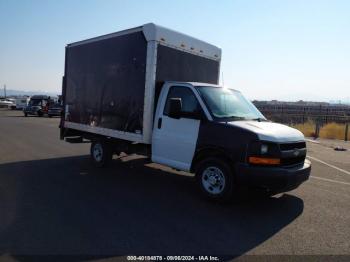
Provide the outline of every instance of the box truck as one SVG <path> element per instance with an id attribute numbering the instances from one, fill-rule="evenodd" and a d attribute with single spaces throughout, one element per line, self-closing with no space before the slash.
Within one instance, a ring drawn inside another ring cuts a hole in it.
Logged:
<path id="1" fill-rule="evenodd" d="M 122 152 L 148 155 L 152 161 L 176 169 L 194 173 L 200 189 L 207 197 L 218 200 L 229 199 L 239 187 L 258 187 L 271 194 L 289 191 L 297 187 L 309 178 L 311 165 L 306 158 L 306 145 L 303 134 L 295 129 L 269 121 L 259 112 L 255 106 L 238 91 L 220 86 L 219 82 L 221 51 L 218 47 L 181 33 L 153 24 L 146 24 L 139 27 L 66 45 L 62 96 L 63 102 L 63 112 L 60 125 L 60 137 L 70 142 L 91 141 L 90 155 L 94 164 L 101 167 L 109 163 L 114 155 Z"/>

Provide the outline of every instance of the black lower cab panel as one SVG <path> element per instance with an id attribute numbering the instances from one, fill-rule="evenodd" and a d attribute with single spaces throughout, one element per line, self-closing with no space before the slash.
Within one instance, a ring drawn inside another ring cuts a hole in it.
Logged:
<path id="1" fill-rule="evenodd" d="M 291 167 L 257 167 L 242 163 L 236 164 L 237 183 L 242 186 L 261 188 L 274 193 L 280 193 L 289 191 L 294 189 L 304 182 L 309 179 L 310 174 L 311 170 L 311 164 L 309 160 L 305 160 L 302 164 Z"/>

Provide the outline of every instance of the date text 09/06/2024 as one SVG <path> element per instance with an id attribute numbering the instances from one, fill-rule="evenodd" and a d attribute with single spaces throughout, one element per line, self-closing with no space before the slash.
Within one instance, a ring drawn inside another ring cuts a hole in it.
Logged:
<path id="1" fill-rule="evenodd" d="M 127 260 L 130 261 L 163 261 L 161 260 L 168 261 L 219 261 L 219 258 L 215 256 L 207 256 L 203 255 L 205 256 L 127 256 Z"/>

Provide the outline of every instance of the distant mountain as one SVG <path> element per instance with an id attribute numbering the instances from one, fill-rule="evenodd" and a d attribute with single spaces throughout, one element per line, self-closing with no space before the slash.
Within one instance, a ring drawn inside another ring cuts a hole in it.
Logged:
<path id="1" fill-rule="evenodd" d="M 17 90 L 7 89 L 6 92 L 6 96 L 25 96 L 42 95 L 46 95 L 50 96 L 57 97 L 57 95 L 60 95 L 60 92 L 54 92 L 36 91 L 27 91 Z M 0 88 L 0 96 L 3 97 L 4 95 L 4 91 L 3 89 L 1 90 Z"/>

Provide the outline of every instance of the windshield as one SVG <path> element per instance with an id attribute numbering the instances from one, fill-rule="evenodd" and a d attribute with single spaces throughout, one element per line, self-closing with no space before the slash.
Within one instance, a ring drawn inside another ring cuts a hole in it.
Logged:
<path id="1" fill-rule="evenodd" d="M 259 120 L 267 120 L 252 103 L 248 100 L 238 91 L 230 89 L 214 87 L 205 86 L 203 87 L 199 87 L 198 89 L 207 106 L 211 112 L 212 115 L 216 118 L 228 120 L 250 120 L 254 119 Z"/>
<path id="2" fill-rule="evenodd" d="M 41 100 L 36 99 L 34 100 L 30 100 L 29 105 L 33 106 L 37 106 L 41 105 Z"/>

